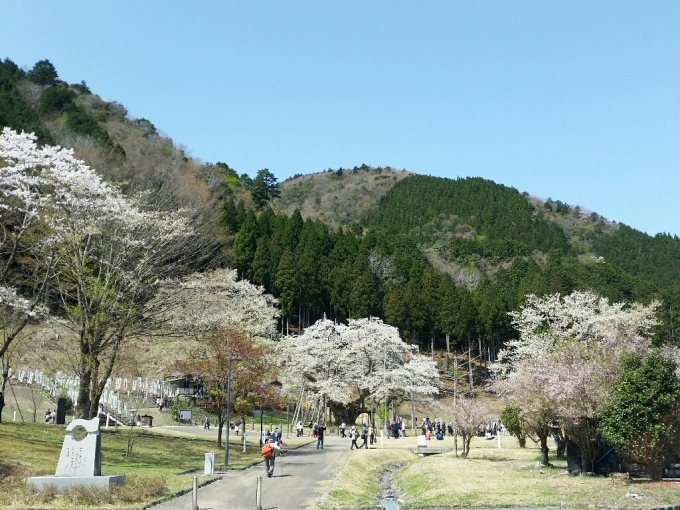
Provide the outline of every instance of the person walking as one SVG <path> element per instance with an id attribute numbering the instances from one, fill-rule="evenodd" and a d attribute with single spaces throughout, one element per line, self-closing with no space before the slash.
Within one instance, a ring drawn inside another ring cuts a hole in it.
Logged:
<path id="1" fill-rule="evenodd" d="M 355 426 L 352 426 L 350 432 L 349 431 L 349 436 L 351 440 L 351 445 L 350 450 L 353 450 L 355 446 L 358 450 L 360 448 L 357 444 L 357 440 L 359 436 L 359 434 Z"/>
<path id="2" fill-rule="evenodd" d="M 373 424 L 371 424 L 368 429 L 368 432 L 370 444 L 371 446 L 374 444 L 375 440 L 375 428 Z"/>
<path id="3" fill-rule="evenodd" d="M 296 426 L 297 433 L 297 437 L 302 437 L 303 435 L 303 431 L 304 427 L 302 422 L 300 421 L 299 420 Z"/>
<path id="4" fill-rule="evenodd" d="M 319 449 L 323 449 L 324 447 L 323 442 L 324 444 L 324 433 L 327 427 L 324 425 L 318 425 L 317 428 L 317 450 Z"/>
<path id="5" fill-rule="evenodd" d="M 345 432 L 346 426 L 345 422 L 343 421 L 340 426 L 339 429 L 339 433 L 341 438 L 345 438 L 346 436 Z"/>
<path id="6" fill-rule="evenodd" d="M 362 447 L 366 449 L 368 449 L 368 432 L 367 428 L 364 423 L 362 426 L 361 438 L 363 442 L 360 448 Z"/>
<path id="7" fill-rule="evenodd" d="M 267 475 L 270 479 L 273 476 L 274 472 L 276 452 L 277 450 L 281 453 L 281 448 L 275 441 L 273 437 L 271 437 L 265 444 L 262 448 L 261 453 L 265 460 L 265 466 Z"/>

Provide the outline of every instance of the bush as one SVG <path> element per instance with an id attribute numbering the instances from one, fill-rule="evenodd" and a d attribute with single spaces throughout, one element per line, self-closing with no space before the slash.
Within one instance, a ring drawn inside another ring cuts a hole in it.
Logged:
<path id="1" fill-rule="evenodd" d="M 519 408 L 509 405 L 501 412 L 500 418 L 503 424 L 510 434 L 514 435 L 518 440 L 520 448 L 526 448 L 526 432 L 524 429 Z"/>
<path id="2" fill-rule="evenodd" d="M 612 444 L 623 457 L 645 466 L 652 479 L 656 481 L 661 480 L 666 461 L 670 460 L 677 441 L 678 425 L 675 411 L 680 397 L 680 382 L 675 372 L 676 368 L 675 362 L 654 351 L 642 356 L 633 353 L 623 358 L 623 370 L 621 378 L 615 386 L 610 400 L 603 411 L 599 428 L 603 437 Z"/>

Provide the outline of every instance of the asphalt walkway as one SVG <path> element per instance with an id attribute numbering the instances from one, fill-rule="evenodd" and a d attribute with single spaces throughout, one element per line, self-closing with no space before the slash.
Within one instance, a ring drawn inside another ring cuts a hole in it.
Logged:
<path id="1" fill-rule="evenodd" d="M 320 498 L 328 481 L 334 478 L 337 465 L 350 454 L 350 442 L 334 436 L 326 436 L 324 450 L 317 450 L 315 443 L 291 451 L 287 451 L 276 459 L 274 477 L 267 478 L 263 462 L 245 470 L 228 471 L 222 479 L 198 490 L 198 505 L 201 510 L 238 510 L 255 508 L 257 475 L 262 477 L 261 503 L 263 509 L 300 510 L 307 507 L 309 501 Z M 152 508 L 156 510 L 190 510 L 192 503 L 192 492 Z"/>

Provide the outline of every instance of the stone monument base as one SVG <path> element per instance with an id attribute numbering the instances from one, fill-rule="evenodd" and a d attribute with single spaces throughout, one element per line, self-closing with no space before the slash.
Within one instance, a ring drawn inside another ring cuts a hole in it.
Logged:
<path id="1" fill-rule="evenodd" d="M 32 486 L 35 490 L 40 491 L 48 489 L 54 492 L 60 492 L 65 489 L 76 486 L 97 487 L 108 487 L 112 485 L 124 485 L 126 480 L 126 475 L 106 475 L 102 476 L 93 476 L 67 477 L 51 476 L 27 477 L 27 485 Z"/>

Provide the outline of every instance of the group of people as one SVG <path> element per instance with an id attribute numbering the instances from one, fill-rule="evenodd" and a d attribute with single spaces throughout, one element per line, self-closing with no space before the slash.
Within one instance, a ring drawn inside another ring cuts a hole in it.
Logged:
<path id="1" fill-rule="evenodd" d="M 351 442 L 350 446 L 350 450 L 363 448 L 368 449 L 370 443 L 371 447 L 376 441 L 375 428 L 374 423 L 367 426 L 364 422 L 362 425 L 361 432 L 354 426 L 350 427 L 349 436 Z M 361 445 L 357 444 L 358 438 L 363 441 Z M 344 432 L 344 422 L 343 425 L 343 432 L 341 437 L 345 437 Z"/>
<path id="2" fill-rule="evenodd" d="M 453 425 L 452 423 L 447 424 L 439 418 L 432 420 L 431 421 L 428 415 L 423 420 L 421 428 L 423 434 L 427 440 L 434 438 L 438 440 L 443 440 L 445 435 L 453 436 L 454 432 Z"/>
<path id="3" fill-rule="evenodd" d="M 264 442 L 267 442 L 273 439 L 276 444 L 279 445 L 283 443 L 282 438 L 282 430 L 278 427 L 277 427 L 272 431 L 267 431 L 265 434 L 264 438 Z"/>
<path id="4" fill-rule="evenodd" d="M 53 411 L 49 409 L 47 409 L 44 419 L 45 423 L 54 423 L 56 419 L 56 411 Z"/>
<path id="5" fill-rule="evenodd" d="M 392 422 L 388 421 L 386 422 L 385 426 L 387 434 L 387 440 L 391 437 L 395 439 L 406 436 L 406 428 L 402 418 L 400 418 L 397 420 Z"/>

